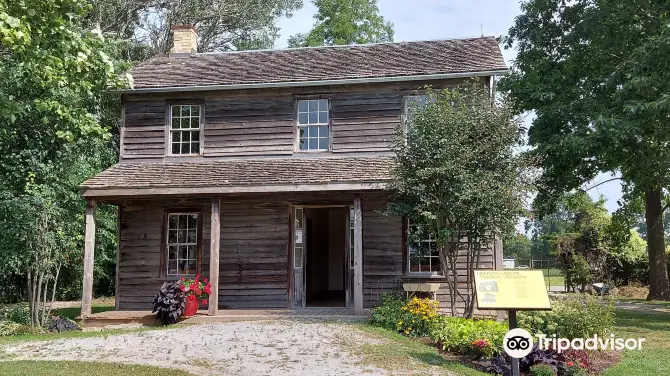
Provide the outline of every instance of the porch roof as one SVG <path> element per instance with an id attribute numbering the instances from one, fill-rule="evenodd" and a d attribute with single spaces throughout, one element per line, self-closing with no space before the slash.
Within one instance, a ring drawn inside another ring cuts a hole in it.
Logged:
<path id="1" fill-rule="evenodd" d="M 84 182 L 80 186 L 83 196 L 88 197 L 201 194 L 274 192 L 383 189 L 390 178 L 389 171 L 392 156 L 372 156 L 367 157 L 299 158 L 236 160 L 225 160 L 194 162 L 133 163 L 120 163 L 110 167 L 96 176 Z"/>

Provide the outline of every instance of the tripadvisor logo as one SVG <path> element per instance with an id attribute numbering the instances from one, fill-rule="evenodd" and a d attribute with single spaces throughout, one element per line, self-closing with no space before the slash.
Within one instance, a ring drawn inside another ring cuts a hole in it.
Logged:
<path id="1" fill-rule="evenodd" d="M 528 355 L 533 350 L 533 339 L 529 332 L 524 329 L 516 328 L 507 332 L 503 340 L 503 348 L 508 355 L 513 358 L 522 358 Z"/>
<path id="2" fill-rule="evenodd" d="M 539 349 L 544 350 L 552 349 L 560 353 L 569 349 L 578 350 L 641 350 L 645 338 L 614 338 L 614 334 L 611 334 L 609 338 L 604 338 L 596 336 L 589 338 L 575 338 L 571 340 L 564 338 L 557 338 L 556 335 L 549 336 L 539 333 L 536 336 Z M 512 358 L 522 358 L 526 356 L 533 350 L 534 340 L 530 333 L 523 329 L 517 328 L 508 331 L 503 340 L 503 347 L 505 352 Z"/>

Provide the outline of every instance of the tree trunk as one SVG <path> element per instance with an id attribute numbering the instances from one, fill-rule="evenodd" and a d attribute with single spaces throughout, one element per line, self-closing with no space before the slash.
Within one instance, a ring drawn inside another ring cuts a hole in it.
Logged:
<path id="1" fill-rule="evenodd" d="M 656 189 L 648 188 L 645 192 L 645 217 L 648 230 L 647 238 L 647 242 L 649 258 L 649 280 L 650 288 L 647 300 L 670 300 L 670 283 L 668 278 L 667 259 L 665 251 L 665 241 L 662 210 L 661 189 Z"/>

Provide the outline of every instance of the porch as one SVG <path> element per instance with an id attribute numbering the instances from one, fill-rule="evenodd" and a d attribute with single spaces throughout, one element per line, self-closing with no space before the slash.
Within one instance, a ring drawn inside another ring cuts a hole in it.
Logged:
<path id="1" fill-rule="evenodd" d="M 350 321 L 365 321 L 370 313 L 369 309 L 364 309 L 362 314 L 357 314 L 354 308 L 338 307 L 307 307 L 305 308 L 283 309 L 219 309 L 215 315 L 210 315 L 208 310 L 199 310 L 196 315 L 182 320 L 181 324 L 201 324 L 240 321 L 269 320 L 327 320 Z M 87 328 L 94 328 L 130 324 L 156 325 L 156 316 L 149 311 L 118 311 L 114 310 L 90 314 L 82 320 Z"/>

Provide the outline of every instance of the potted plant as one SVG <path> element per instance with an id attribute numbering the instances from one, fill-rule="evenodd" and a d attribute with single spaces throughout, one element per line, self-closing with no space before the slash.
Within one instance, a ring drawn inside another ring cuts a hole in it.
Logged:
<path id="1" fill-rule="evenodd" d="M 211 291 L 211 282 L 210 284 L 206 277 L 201 279 L 199 274 L 193 279 L 186 279 L 182 276 L 180 283 L 180 289 L 184 296 L 186 301 L 186 307 L 183 314 L 184 317 L 189 317 L 195 315 L 201 302 L 205 306 L 208 302 L 209 295 Z"/>
<path id="2" fill-rule="evenodd" d="M 157 314 L 157 320 L 161 321 L 163 325 L 167 325 L 176 323 L 179 317 L 183 314 L 186 304 L 186 300 L 182 291 L 181 290 L 182 284 L 178 281 L 164 282 L 155 298 L 153 304 L 153 310 L 152 312 Z"/>

